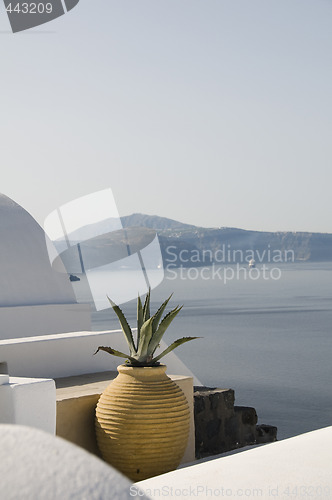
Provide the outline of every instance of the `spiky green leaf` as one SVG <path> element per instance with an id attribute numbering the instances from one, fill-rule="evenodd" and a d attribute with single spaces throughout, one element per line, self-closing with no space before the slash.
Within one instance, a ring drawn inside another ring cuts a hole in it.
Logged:
<path id="1" fill-rule="evenodd" d="M 95 353 L 93 354 L 96 354 L 101 350 L 106 352 L 112 355 L 130 360 L 132 363 L 136 364 L 137 362 L 137 360 L 126 354 L 112 348 L 111 347 L 99 346 Z"/>
<path id="2" fill-rule="evenodd" d="M 185 343 L 195 339 L 199 338 L 201 337 L 185 337 L 175 341 L 159 355 L 152 359 L 152 363 L 154 363 L 158 361 L 167 354 L 179 346 Z"/>
<path id="3" fill-rule="evenodd" d="M 158 346 L 166 330 L 169 326 L 178 313 L 179 313 L 183 306 L 177 306 L 164 317 L 156 331 L 155 331 L 151 340 L 149 344 L 148 350 L 148 354 L 153 355 L 153 354 Z"/>
<path id="4" fill-rule="evenodd" d="M 150 317 L 150 298 L 151 290 L 150 287 L 146 296 L 143 308 L 143 323 L 147 321 Z"/>
<path id="5" fill-rule="evenodd" d="M 149 318 L 148 320 L 144 322 L 141 328 L 141 331 L 140 342 L 138 346 L 137 354 L 140 358 L 144 358 L 148 356 L 148 348 L 150 340 L 152 336 L 152 326 L 153 318 Z"/>
<path id="6" fill-rule="evenodd" d="M 136 353 L 136 349 L 135 346 L 132 332 L 130 327 L 121 309 L 108 297 L 107 297 L 114 311 L 118 317 L 122 330 L 124 334 L 130 350 L 130 354 L 132 355 Z"/>
<path id="7" fill-rule="evenodd" d="M 164 302 L 159 308 L 153 317 L 153 322 L 152 326 L 153 330 L 153 335 L 157 330 L 159 322 L 166 307 L 173 294 L 171 294 Z"/>
<path id="8" fill-rule="evenodd" d="M 143 322 L 143 309 L 141 299 L 139 295 L 138 294 L 137 307 L 137 349 L 138 349 L 140 338 L 141 326 L 142 328 Z"/>

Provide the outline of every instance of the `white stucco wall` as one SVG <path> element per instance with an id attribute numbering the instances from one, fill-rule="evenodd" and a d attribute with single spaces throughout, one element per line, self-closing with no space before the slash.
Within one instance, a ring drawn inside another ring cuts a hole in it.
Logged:
<path id="1" fill-rule="evenodd" d="M 4 195 L 0 194 L 0 236 L 1 240 L 0 251 L 0 275 L 1 279 L 0 296 L 0 306 L 26 305 L 66 303 L 76 303 L 75 296 L 67 274 L 54 271 L 51 266 L 46 246 L 44 231 L 29 213 L 12 200 Z"/>
<path id="2" fill-rule="evenodd" d="M 10 377 L 7 375 L 0 375 L 0 424 L 4 423 L 31 426 L 55 435 L 56 419 L 56 391 L 54 381 L 49 379 L 41 379 L 17 377 Z"/>
<path id="3" fill-rule="evenodd" d="M 91 314 L 89 305 L 81 304 L 52 304 L 48 305 L 19 306 L 5 307 L 0 307 L 0 339 L 13 339 L 17 338 L 41 336 L 51 334 L 70 332 L 76 331 L 89 330 L 91 326 Z"/>
<path id="4" fill-rule="evenodd" d="M 0 340 L 0 361 L 5 361 L 8 365 L 9 374 L 15 376 L 56 378 L 91 373 L 113 370 L 125 360 L 108 354 L 104 352 L 94 353 L 99 346 L 109 346 L 127 353 L 128 347 L 121 330 L 93 332 L 72 332 L 60 334 L 2 340 Z M 173 352 L 161 360 L 167 365 L 167 373 L 175 375 L 186 375 L 194 377 L 194 385 L 201 385 L 199 381 Z M 161 348 L 166 347 L 162 341 Z"/>
<path id="5" fill-rule="evenodd" d="M 0 339 L 34 335 L 44 335 L 50 333 L 86 330 L 91 329 L 89 310 L 88 306 L 78 305 L 67 273 L 60 262 L 57 266 L 57 271 L 53 269 L 49 259 L 44 231 L 28 212 L 12 200 L 4 195 L 0 194 Z"/>

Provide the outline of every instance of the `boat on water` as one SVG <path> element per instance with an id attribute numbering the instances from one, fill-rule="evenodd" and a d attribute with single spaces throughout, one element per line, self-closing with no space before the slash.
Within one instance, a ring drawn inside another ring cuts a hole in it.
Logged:
<path id="1" fill-rule="evenodd" d="M 256 267 L 256 263 L 254 259 L 251 259 L 249 262 L 249 268 L 254 268 Z"/>

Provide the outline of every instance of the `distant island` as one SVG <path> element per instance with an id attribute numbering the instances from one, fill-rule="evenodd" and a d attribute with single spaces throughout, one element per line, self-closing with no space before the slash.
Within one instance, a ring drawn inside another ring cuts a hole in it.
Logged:
<path id="1" fill-rule="evenodd" d="M 71 234 L 71 240 L 81 241 L 82 250 L 87 258 L 99 265 L 103 262 L 109 262 L 109 256 L 114 254 L 114 261 L 124 256 L 123 251 L 129 248 L 131 253 L 135 252 L 149 244 L 157 233 L 160 243 L 164 266 L 171 265 L 175 267 L 196 267 L 216 263 L 220 264 L 247 263 L 253 258 L 257 263 L 264 262 L 280 263 L 285 262 L 317 262 L 332 261 L 332 234 L 324 233 L 294 232 L 266 232 L 225 227 L 213 228 L 205 228 L 187 224 L 164 217 L 136 213 L 128 216 L 121 217 L 122 226 L 127 231 L 119 230 L 119 220 L 108 219 L 99 223 L 81 228 Z M 130 240 L 128 245 L 128 234 Z"/>
<path id="2" fill-rule="evenodd" d="M 252 257 L 258 262 L 298 262 L 302 261 L 321 262 L 332 260 L 332 234 L 326 233 L 292 232 L 265 232 L 226 227 L 214 228 L 207 228 L 190 225 L 166 218 L 141 214 L 135 214 L 122 218 L 123 227 L 136 226 L 148 227 L 155 230 L 158 234 L 163 256 L 164 262 L 175 262 L 173 264 L 191 267 L 197 265 L 206 265 L 213 262 L 224 263 L 248 262 Z"/>

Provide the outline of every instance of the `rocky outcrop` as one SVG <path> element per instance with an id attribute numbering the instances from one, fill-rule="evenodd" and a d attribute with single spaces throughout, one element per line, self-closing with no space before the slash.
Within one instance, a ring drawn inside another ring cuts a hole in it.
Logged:
<path id="1" fill-rule="evenodd" d="M 260 444 L 277 440 L 277 428 L 266 424 L 257 425 L 257 416 L 255 408 L 240 406 L 234 406 L 235 398 L 233 389 L 225 389 L 202 387 L 194 387 L 194 394 L 195 441 L 196 459 L 211 455 L 218 454 L 235 449 L 254 444 Z"/>

